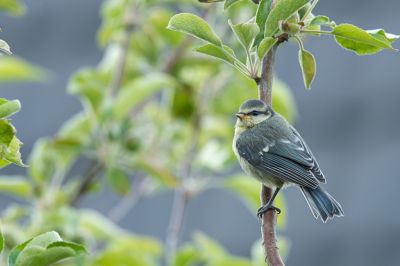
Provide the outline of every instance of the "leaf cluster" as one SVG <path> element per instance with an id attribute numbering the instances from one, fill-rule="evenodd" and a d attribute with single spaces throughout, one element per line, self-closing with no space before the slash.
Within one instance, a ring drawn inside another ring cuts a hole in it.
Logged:
<path id="1" fill-rule="evenodd" d="M 104 56 L 96 67 L 81 67 L 72 74 L 67 85 L 67 92 L 81 100 L 82 110 L 63 123 L 56 135 L 37 140 L 28 159 L 30 166 L 25 176 L 0 176 L 0 191 L 20 198 L 26 203 L 9 206 L 2 215 L 6 255 L 15 246 L 33 237 L 55 230 L 63 239 L 85 246 L 92 254 L 60 262 L 60 265 L 160 265 L 163 248 L 160 240 L 126 231 L 117 225 L 117 216 L 123 217 L 126 213 L 120 213 L 121 206 L 133 198 L 140 200 L 178 189 L 183 189 L 191 199 L 208 188 L 227 189 L 244 202 L 253 212 L 257 204 L 253 195 L 259 195 L 259 188 L 252 185 L 236 186 L 237 176 L 229 177 L 236 163 L 231 147 L 233 135 L 234 114 L 241 103 L 250 98 L 257 98 L 255 84 L 243 76 L 236 76 L 218 60 L 191 52 L 194 40 L 166 28 L 176 9 L 191 10 L 198 14 L 206 12 L 203 5 L 196 9 L 186 8 L 182 1 L 145 1 L 115 0 L 108 0 L 103 3 L 101 10 L 102 24 L 97 34 L 99 47 L 104 48 Z M 219 254 L 211 247 L 219 245 L 209 238 L 197 233 L 192 242 L 181 248 L 173 258 L 172 265 L 192 265 L 196 263 L 215 265 L 233 260 L 226 250 Z M 84 196 L 96 194 L 108 188 L 121 197 L 121 202 L 111 210 L 109 218 L 91 209 L 78 210 L 74 207 Z M 282 82 L 276 81 L 274 91 L 274 108 L 292 122 L 295 117 L 296 109 L 290 89 Z M 253 36 L 259 32 L 244 25 L 231 25 L 242 38 L 242 44 L 251 49 Z M 47 245 L 25 253 L 40 257 L 43 252 L 50 252 Z M 245 258 L 239 258 L 235 265 L 258 265 Z M 84 164 L 87 169 L 77 173 L 77 164 Z M 283 229 L 286 218 L 282 216 L 278 222 Z M 227 58 L 233 58 L 232 51 L 227 49 Z M 209 253 L 215 253 L 218 259 L 208 258 Z M 234 14 L 240 10 L 232 8 L 229 12 Z M 187 176 L 184 171 L 188 166 L 191 170 Z M 201 244 L 204 252 L 195 250 Z M 212 41 L 219 44 L 218 37 Z M 135 17 L 132 26 L 131 14 Z"/>
<path id="2" fill-rule="evenodd" d="M 266 0 L 260 0 L 255 17 L 246 22 L 236 25 L 229 23 L 238 41 L 243 47 L 247 55 L 246 65 L 237 59 L 233 50 L 229 47 L 222 44 L 219 38 L 208 24 L 202 19 L 190 14 L 182 13 L 175 16 L 169 21 L 168 29 L 187 33 L 209 43 L 194 50 L 220 59 L 233 66 L 247 77 L 256 80 L 260 67 L 263 58 L 272 46 L 280 42 L 283 36 L 285 41 L 293 37 L 298 41 L 300 49 L 299 54 L 299 61 L 303 74 L 305 87 L 309 90 L 316 73 L 316 65 L 314 56 L 303 48 L 301 38 L 306 35 L 333 35 L 337 43 L 346 49 L 354 51 L 359 55 L 372 54 L 384 49 L 394 50 L 390 44 L 400 36 L 386 33 L 383 29 L 365 31 L 351 24 L 345 24 L 337 25 L 325 16 L 313 16 L 312 11 L 319 0 L 315 0 L 310 4 L 311 0 L 282 0 L 278 1 Z M 241 0 L 225 0 L 224 11 L 240 1 Z M 331 27 L 332 31 L 321 31 L 320 26 Z"/>

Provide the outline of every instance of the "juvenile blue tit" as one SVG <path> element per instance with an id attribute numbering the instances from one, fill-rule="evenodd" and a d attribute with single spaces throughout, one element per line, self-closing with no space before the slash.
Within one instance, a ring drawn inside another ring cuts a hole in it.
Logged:
<path id="1" fill-rule="evenodd" d="M 259 100 L 253 99 L 245 102 L 240 106 L 239 111 L 236 115 L 238 117 L 235 129 L 235 134 L 233 142 L 233 149 L 243 170 L 248 174 L 266 186 L 275 189 L 275 191 L 270 201 L 265 205 L 258 209 L 257 217 L 261 218 L 264 212 L 271 208 L 280 213 L 280 209 L 271 205 L 280 189 L 291 185 L 295 185 L 300 188 L 315 218 L 321 217 L 322 221 L 326 222 L 328 218 L 344 216 L 344 213 L 339 203 L 320 186 L 320 183 L 326 183 L 326 179 L 321 171 L 317 162 L 310 149 L 300 135 L 281 115 L 277 113 L 269 106 Z"/>

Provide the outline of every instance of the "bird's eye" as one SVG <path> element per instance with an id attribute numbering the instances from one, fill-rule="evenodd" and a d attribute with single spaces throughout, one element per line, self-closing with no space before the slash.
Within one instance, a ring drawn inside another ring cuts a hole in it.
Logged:
<path id="1" fill-rule="evenodd" d="M 257 111 L 253 111 L 252 114 L 252 115 L 257 116 L 258 114 L 258 112 Z"/>

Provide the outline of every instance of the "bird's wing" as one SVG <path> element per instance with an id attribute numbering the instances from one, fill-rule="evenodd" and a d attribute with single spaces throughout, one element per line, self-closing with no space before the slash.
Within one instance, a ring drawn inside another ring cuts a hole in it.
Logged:
<path id="1" fill-rule="evenodd" d="M 294 128 L 295 127 L 290 126 L 291 129 L 294 135 L 290 142 L 292 144 L 288 145 L 293 148 L 291 150 L 289 147 L 289 153 L 291 157 L 287 157 L 289 158 L 303 164 L 308 165 L 304 163 L 306 161 L 310 163 L 309 165 L 312 166 L 311 170 L 315 177 L 322 183 L 326 183 L 326 180 L 322 172 L 319 167 L 318 163 L 310 149 L 306 143 L 300 135 Z M 284 143 L 283 146 L 285 146 Z"/>
<path id="2" fill-rule="evenodd" d="M 295 147 L 297 147 L 284 142 L 271 140 L 264 136 L 256 133 L 251 130 L 245 130 L 239 137 L 236 142 L 236 147 L 239 155 L 248 161 L 253 166 L 262 171 L 273 174 L 285 180 L 305 187 L 316 188 L 319 183 L 312 171 L 313 167 L 312 163 L 300 155 L 295 156 L 295 152 L 289 152 Z M 308 162 L 306 164 L 301 162 Z M 273 148 L 277 145 L 277 148 Z"/>

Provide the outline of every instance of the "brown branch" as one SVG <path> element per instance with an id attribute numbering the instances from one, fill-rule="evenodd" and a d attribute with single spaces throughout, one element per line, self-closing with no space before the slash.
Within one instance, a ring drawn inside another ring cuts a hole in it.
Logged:
<path id="1" fill-rule="evenodd" d="M 276 227 L 277 215 L 275 210 L 268 210 L 262 217 L 262 223 L 261 230 L 263 242 L 263 248 L 265 256 L 265 260 L 269 266 L 283 266 L 284 264 L 280 256 L 276 238 Z M 261 77 L 255 79 L 258 86 L 259 98 L 261 100 L 270 106 L 272 106 L 272 92 L 273 70 L 275 59 L 276 49 L 280 42 L 278 41 L 269 51 L 262 60 Z M 273 193 L 272 189 L 262 185 L 260 198 L 263 206 L 268 203 Z"/>
<path id="2" fill-rule="evenodd" d="M 93 162 L 89 167 L 87 171 L 87 174 L 84 175 L 84 179 L 79 188 L 77 192 L 70 202 L 70 206 L 75 206 L 78 201 L 82 195 L 86 192 L 89 187 L 98 174 L 100 173 L 104 166 L 101 163 L 97 162 Z"/>

